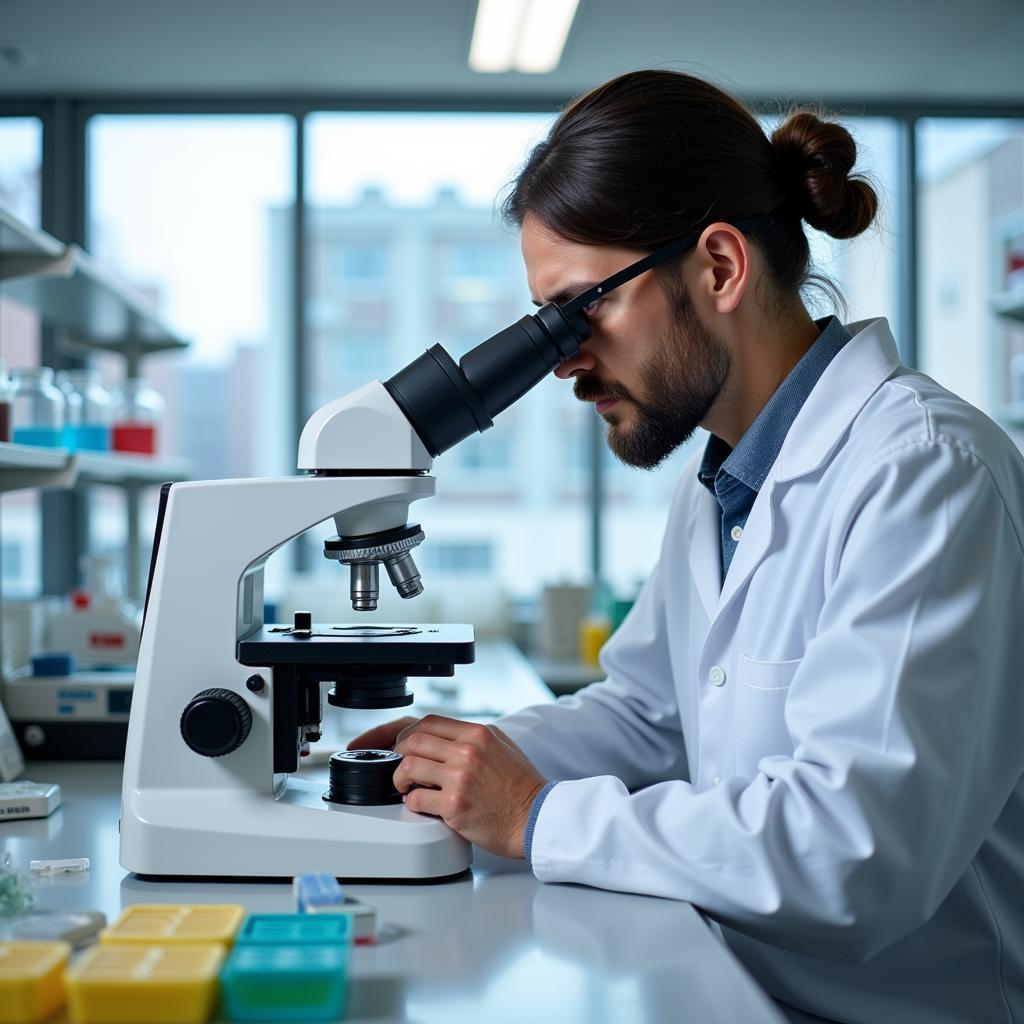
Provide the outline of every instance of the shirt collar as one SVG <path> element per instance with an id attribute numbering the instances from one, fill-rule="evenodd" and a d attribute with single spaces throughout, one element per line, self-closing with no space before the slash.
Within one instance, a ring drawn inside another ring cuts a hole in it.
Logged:
<path id="1" fill-rule="evenodd" d="M 787 376 L 743 435 L 735 449 L 730 449 L 727 443 L 714 435 L 710 435 L 698 473 L 699 481 L 714 494 L 716 481 L 720 474 L 726 474 L 755 492 L 759 491 L 779 453 L 789 429 L 816 384 L 833 358 L 852 337 L 836 316 L 816 320 L 821 334 Z"/>

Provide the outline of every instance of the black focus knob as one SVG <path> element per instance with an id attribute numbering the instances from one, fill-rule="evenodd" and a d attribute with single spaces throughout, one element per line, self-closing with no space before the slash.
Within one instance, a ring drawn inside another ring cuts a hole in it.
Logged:
<path id="1" fill-rule="evenodd" d="M 199 692 L 186 706 L 180 719 L 180 730 L 185 743 L 195 752 L 203 756 L 218 757 L 232 752 L 242 744 L 249 734 L 252 723 L 251 712 L 244 699 L 235 692 L 220 688 L 212 688 Z"/>

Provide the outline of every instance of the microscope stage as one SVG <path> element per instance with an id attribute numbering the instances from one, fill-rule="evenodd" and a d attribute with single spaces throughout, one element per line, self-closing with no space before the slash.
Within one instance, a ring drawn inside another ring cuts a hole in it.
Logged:
<path id="1" fill-rule="evenodd" d="M 438 665 L 471 664 L 475 659 L 473 626 L 461 624 L 401 624 L 357 623 L 340 625 L 313 624 L 309 630 L 299 630 L 287 625 L 266 625 L 238 642 L 238 662 L 248 666 L 263 666 L 274 664 Z"/>

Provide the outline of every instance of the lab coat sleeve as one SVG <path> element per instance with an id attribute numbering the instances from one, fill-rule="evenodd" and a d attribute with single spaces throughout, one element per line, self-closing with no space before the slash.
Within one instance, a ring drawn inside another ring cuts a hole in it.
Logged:
<path id="1" fill-rule="evenodd" d="M 761 759 L 754 778 L 733 778 L 700 793 L 686 782 L 666 782 L 632 794 L 611 774 L 562 784 L 550 791 L 536 821 L 531 860 L 536 877 L 689 900 L 723 923 L 763 941 L 819 956 L 862 961 L 917 928 L 934 913 L 979 849 L 1024 769 L 1020 724 L 1024 717 L 1024 633 L 1019 618 L 1024 570 L 1018 515 L 1007 512 L 1007 499 L 1019 507 L 1020 494 L 1006 496 L 975 453 L 929 437 L 887 452 L 856 474 L 832 518 L 824 563 L 826 592 L 818 623 L 786 696 L 785 719 L 795 752 Z"/>
<path id="2" fill-rule="evenodd" d="M 626 619 L 604 647 L 600 662 L 608 678 L 547 705 L 533 706 L 499 720 L 496 724 L 517 744 L 547 780 L 566 780 L 610 773 L 631 789 L 667 777 L 685 754 L 668 653 L 664 624 L 663 570 L 659 561 Z"/>

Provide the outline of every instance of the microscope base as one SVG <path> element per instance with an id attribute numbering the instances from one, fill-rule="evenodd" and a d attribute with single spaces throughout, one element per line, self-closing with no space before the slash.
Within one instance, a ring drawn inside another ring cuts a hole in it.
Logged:
<path id="1" fill-rule="evenodd" d="M 125 794 L 121 823 L 121 865 L 128 870 L 142 876 L 293 877 L 303 873 L 322 872 L 348 879 L 428 880 L 460 874 L 472 864 L 471 846 L 438 819 L 409 812 L 403 805 L 350 807 L 330 804 L 321 799 L 327 785 L 290 777 L 276 796 L 252 792 L 161 789 Z"/>

